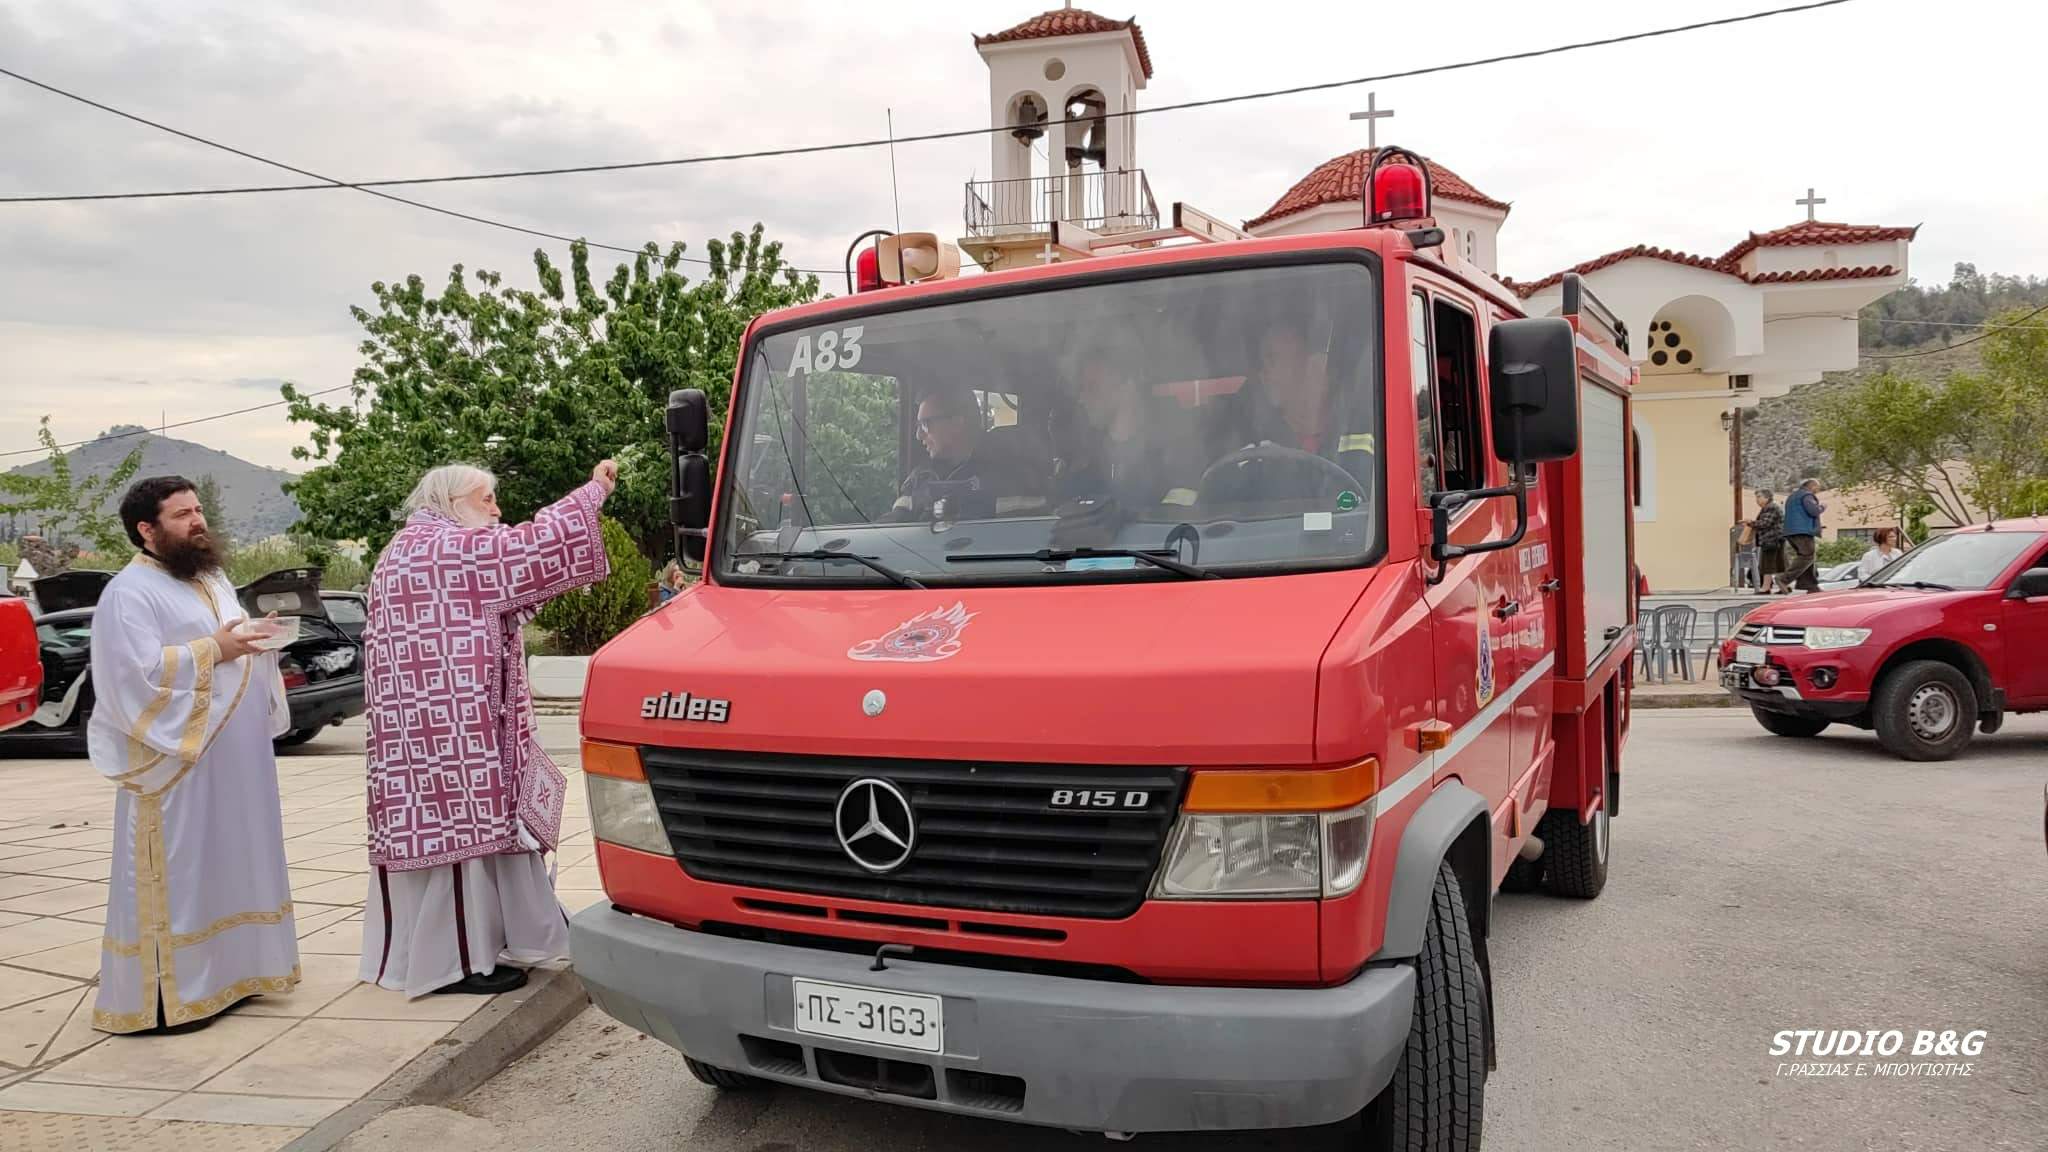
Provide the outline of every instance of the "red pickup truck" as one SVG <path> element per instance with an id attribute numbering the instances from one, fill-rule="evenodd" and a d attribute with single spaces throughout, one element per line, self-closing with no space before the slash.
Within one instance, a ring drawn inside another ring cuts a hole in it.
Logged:
<path id="1" fill-rule="evenodd" d="M 1909 760 L 1945 760 L 1958 754 L 1977 732 L 1996 733 L 2006 714 L 2048 710 L 2048 535 L 2048 516 L 1999 521 L 1949 532 L 1900 558 L 1855 588 L 1790 599 L 1758 609 L 1721 648 L 1722 685 L 1749 705 L 1761 725 L 1777 736 L 1812 738 L 1836 722 L 1875 730 L 1883 747 Z"/>
<path id="2" fill-rule="evenodd" d="M 0 732 L 24 723 L 36 712 L 42 691 L 43 675 L 37 632 L 26 601 L 0 592 Z"/>

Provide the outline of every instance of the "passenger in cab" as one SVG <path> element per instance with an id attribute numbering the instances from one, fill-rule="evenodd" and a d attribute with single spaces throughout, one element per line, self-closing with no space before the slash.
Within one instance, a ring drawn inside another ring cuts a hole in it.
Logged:
<path id="1" fill-rule="evenodd" d="M 1176 408 L 1155 401 L 1113 342 L 1100 341 L 1082 353 L 1069 376 L 1075 394 L 1061 407 L 1056 427 L 1057 458 L 1054 463 L 1053 494 L 1057 506 L 1080 501 L 1112 500 L 1128 514 L 1143 517 L 1147 509 L 1192 503 L 1203 463 L 1192 429 Z"/>
<path id="2" fill-rule="evenodd" d="M 952 520 L 986 518 L 1043 498 L 1043 469 L 1034 466 L 1015 442 L 991 430 L 975 394 L 965 387 L 942 387 L 925 392 L 916 411 L 916 437 L 930 459 L 906 476 L 888 519 L 900 522 L 929 518 Z"/>
<path id="3" fill-rule="evenodd" d="M 1238 392 L 1218 407 L 1209 438 L 1217 460 L 1204 479 L 1200 497 L 1204 503 L 1251 503 L 1337 496 L 1343 488 L 1344 466 L 1361 469 L 1373 450 L 1370 433 L 1346 434 L 1336 394 L 1327 370 L 1328 341 L 1311 339 L 1311 327 L 1299 317 L 1281 312 L 1258 323 L 1257 362 Z M 1304 456 L 1331 461 L 1331 466 L 1319 466 Z"/>

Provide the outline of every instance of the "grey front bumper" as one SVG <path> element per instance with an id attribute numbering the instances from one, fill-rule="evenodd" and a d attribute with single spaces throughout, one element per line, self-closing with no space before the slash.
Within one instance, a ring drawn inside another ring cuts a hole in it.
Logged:
<path id="1" fill-rule="evenodd" d="M 957 1113 L 1092 1131 L 1135 1132 L 1275 1128 L 1335 1123 L 1361 1110 L 1391 1078 L 1409 1032 L 1415 987 L 1412 967 L 1372 967 L 1344 986 L 1324 989 L 1270 989 L 1136 985 L 1016 973 L 892 958 L 885 971 L 873 972 L 866 956 L 709 936 L 599 904 L 574 917 L 570 925 L 574 967 L 598 1008 L 707 1064 L 783 1083 Z M 792 976 L 943 997 L 946 1052 L 939 1056 L 797 1033 L 793 1027 Z M 821 1072 L 820 1053 L 835 1066 L 879 1058 L 924 1086 L 928 1099 L 831 1082 Z M 991 1092 L 991 1076 L 1009 1087 Z"/>

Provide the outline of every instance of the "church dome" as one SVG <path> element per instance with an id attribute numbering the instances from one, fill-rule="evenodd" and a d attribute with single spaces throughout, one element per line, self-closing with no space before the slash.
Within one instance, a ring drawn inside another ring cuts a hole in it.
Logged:
<path id="1" fill-rule="evenodd" d="M 1266 211 L 1244 224 L 1249 229 L 1327 204 L 1360 203 L 1366 173 L 1376 151 L 1372 149 L 1359 149 L 1333 158 L 1320 165 L 1292 187 Z M 1454 172 L 1432 160 L 1424 158 L 1434 197 L 1465 202 L 1506 213 L 1511 205 L 1487 196 Z"/>

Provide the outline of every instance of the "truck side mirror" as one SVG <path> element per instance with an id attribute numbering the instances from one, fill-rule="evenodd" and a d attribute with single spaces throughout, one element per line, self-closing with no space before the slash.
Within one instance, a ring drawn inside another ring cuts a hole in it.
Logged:
<path id="1" fill-rule="evenodd" d="M 2048 597 L 2048 566 L 2024 570 L 2013 582 L 2009 594 L 2010 598 L 2027 600 Z"/>
<path id="2" fill-rule="evenodd" d="M 712 498 L 712 469 L 703 451 L 708 442 L 708 402 L 701 389 L 684 389 L 671 392 L 664 418 L 672 457 L 672 481 L 669 501 L 671 524 L 675 531 L 677 552 L 686 564 L 701 565 L 705 557 Z"/>
<path id="3" fill-rule="evenodd" d="M 1489 341 L 1490 383 L 1490 416 L 1495 454 L 1499 459 L 1516 465 L 1567 459 L 1578 451 L 1579 432 L 1576 333 L 1568 321 L 1553 317 L 1504 320 L 1493 327 Z"/>
<path id="4" fill-rule="evenodd" d="M 666 429 L 672 444 L 672 451 L 680 453 L 696 453 L 704 451 L 708 444 L 708 400 L 701 389 L 678 389 L 670 393 L 665 416 Z"/>

